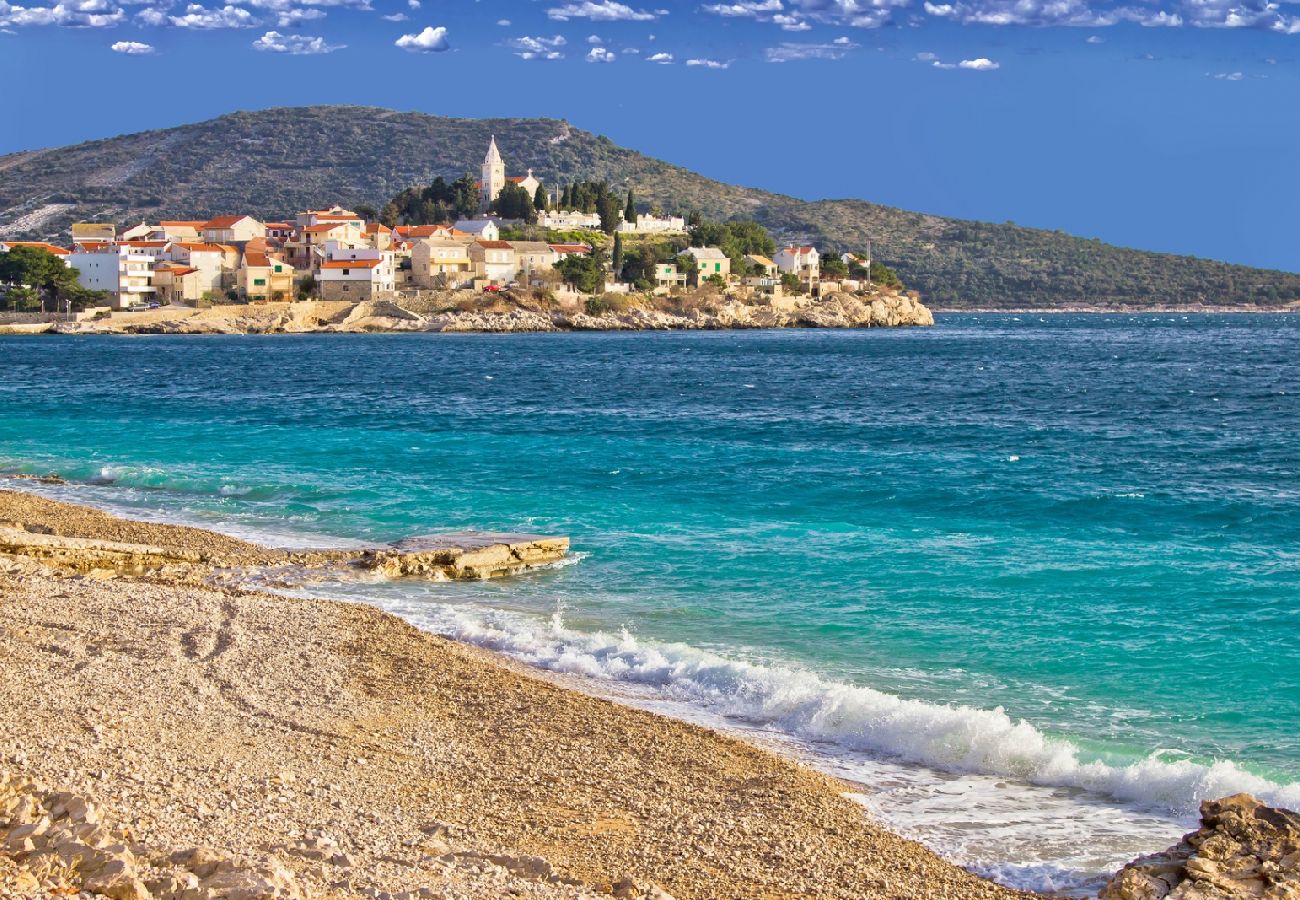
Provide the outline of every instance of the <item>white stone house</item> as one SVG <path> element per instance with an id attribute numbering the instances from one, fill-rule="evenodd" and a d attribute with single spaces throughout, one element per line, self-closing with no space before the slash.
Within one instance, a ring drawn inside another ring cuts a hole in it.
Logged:
<path id="1" fill-rule="evenodd" d="M 418 287 L 438 287 L 444 285 L 451 287 L 460 287 L 473 280 L 475 274 L 474 263 L 469 254 L 469 245 L 464 242 L 441 238 L 431 238 L 416 241 L 411 249 L 412 279 Z"/>
<path id="2" fill-rule="evenodd" d="M 392 251 L 379 251 L 369 248 L 337 248 L 340 256 L 321 261 L 316 275 L 319 293 L 323 300 L 368 300 L 395 290 L 395 277 Z"/>
<path id="3" fill-rule="evenodd" d="M 474 220 L 458 220 L 453 226 L 454 230 L 470 236 L 476 240 L 497 241 L 500 237 L 499 227 L 493 219 L 476 219 Z"/>
<path id="4" fill-rule="evenodd" d="M 119 309 L 128 307 L 135 303 L 153 301 L 156 291 L 153 281 L 155 258 L 127 245 L 110 245 L 96 250 L 76 250 L 68 256 L 69 265 L 78 270 L 78 282 L 87 289 L 107 292 L 110 296 L 110 305 Z"/>
<path id="5" fill-rule="evenodd" d="M 729 258 L 719 249 L 715 247 L 691 247 L 686 249 L 684 253 L 693 257 L 697 264 L 697 283 L 702 283 L 708 278 L 714 275 L 718 275 L 725 281 L 729 279 L 731 271 L 731 263 Z"/>
<path id="6" fill-rule="evenodd" d="M 814 246 L 791 246 L 783 248 L 775 255 L 774 260 L 781 273 L 796 275 L 800 281 L 811 285 L 819 280 L 819 266 L 820 260 L 818 252 Z"/>
<path id="7" fill-rule="evenodd" d="M 510 243 L 497 240 L 479 240 L 469 245 L 469 255 L 473 261 L 477 277 L 494 284 L 506 284 L 515 280 L 519 270 L 517 255 Z"/>
<path id="8" fill-rule="evenodd" d="M 546 242 L 528 241 L 508 241 L 515 252 L 518 265 L 518 278 L 526 283 L 532 283 L 539 273 L 553 269 L 558 259 L 558 255 Z"/>
<path id="9" fill-rule="evenodd" d="M 684 218 L 680 217 L 638 215 L 636 222 L 621 221 L 615 230 L 620 233 L 650 234 L 667 233 L 685 233 L 687 230 Z M 599 225 L 599 220 L 597 216 L 597 228 Z"/>

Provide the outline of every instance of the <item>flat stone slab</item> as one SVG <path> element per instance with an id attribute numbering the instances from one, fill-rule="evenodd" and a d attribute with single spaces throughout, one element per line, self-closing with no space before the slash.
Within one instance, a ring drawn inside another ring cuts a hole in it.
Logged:
<path id="1" fill-rule="evenodd" d="M 457 579 L 489 578 L 512 574 L 559 561 L 567 555 L 570 544 L 568 537 L 494 532 L 452 532 L 415 536 L 399 541 L 387 548 L 364 551 L 357 562 L 360 567 L 394 577 L 441 577 Z"/>

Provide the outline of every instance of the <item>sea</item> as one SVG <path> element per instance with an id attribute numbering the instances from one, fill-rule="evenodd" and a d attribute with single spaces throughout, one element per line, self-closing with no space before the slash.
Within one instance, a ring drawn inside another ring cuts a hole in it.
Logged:
<path id="1" fill-rule="evenodd" d="M 574 552 L 566 564 L 494 582 L 354 581 L 312 585 L 310 593 L 375 604 L 432 631 L 495 650 L 624 702 L 725 729 L 837 775 L 868 814 L 963 866 L 1011 885 L 1086 896 L 1133 856 L 1165 848 L 1195 824 L 1200 800 L 1245 790 L 1274 805 L 1300 805 L 1300 315 L 942 315 L 933 329 L 815 330 L 487 335 L 114 336 L 0 338 L 0 471 L 62 475 L 67 485 L 7 484 L 152 520 L 189 523 L 286 547 L 381 542 L 440 531 L 473 529 L 570 535 Z"/>

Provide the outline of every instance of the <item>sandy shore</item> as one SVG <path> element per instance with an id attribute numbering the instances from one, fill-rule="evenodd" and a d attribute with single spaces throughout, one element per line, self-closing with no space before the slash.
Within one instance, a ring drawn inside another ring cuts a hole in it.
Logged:
<path id="1" fill-rule="evenodd" d="M 154 896 L 219 896 L 203 878 L 259 876 L 268 896 L 497 897 L 519 895 L 732 898 L 795 897 L 993 898 L 1023 896 L 980 879 L 872 823 L 836 780 L 719 733 L 574 692 L 493 654 L 424 633 L 375 608 L 173 581 L 164 574 L 62 574 L 19 552 L 0 559 L 0 896 L 36 885 L 84 887 L 74 865 L 31 871 L 42 845 L 13 841 L 12 793 L 66 790 L 96 805 L 100 826 L 78 825 L 102 845 L 132 855 L 136 884 Z M 131 541 L 258 562 L 269 554 L 253 545 L 200 530 L 134 522 L 20 493 L 0 492 L 0 520 L 63 535 Z M 187 851 L 198 846 L 228 861 L 204 867 Z M 5 774 L 45 783 L 4 787 Z"/>

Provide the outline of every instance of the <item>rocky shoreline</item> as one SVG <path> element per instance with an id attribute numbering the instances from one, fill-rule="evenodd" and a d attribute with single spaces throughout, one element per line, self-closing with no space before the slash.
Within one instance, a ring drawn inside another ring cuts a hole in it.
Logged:
<path id="1" fill-rule="evenodd" d="M 103 319 L 0 325 L 0 334 L 290 334 L 313 333 L 462 332 L 501 333 L 519 332 L 911 327 L 933 325 L 933 314 L 915 297 L 884 292 L 868 295 L 836 293 L 820 298 L 789 298 L 777 303 L 718 298 L 684 304 L 671 301 L 621 297 L 593 304 L 577 299 L 553 302 L 524 297 L 483 295 L 462 291 L 415 298 L 398 298 L 359 302 L 313 301 L 214 306 L 202 309 L 176 306 L 134 313 L 119 312 Z"/>
<path id="2" fill-rule="evenodd" d="M 1009 898 L 1023 895 L 978 878 L 872 823 L 842 783 L 717 732 L 588 696 L 494 654 L 431 635 L 371 606 L 263 594 L 246 583 L 196 579 L 163 567 L 138 573 L 90 562 L 55 565 L 11 542 L 0 558 L 0 776 L 0 896 L 77 892 L 121 898 L 309 897 L 464 898 L 519 896 L 667 898 L 843 897 Z M 0 491 L 0 519 L 33 535 L 149 545 L 172 555 L 261 565 L 279 552 L 201 530 L 136 522 L 25 493 Z"/>

